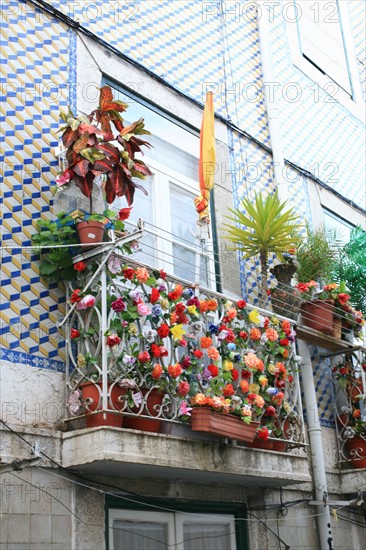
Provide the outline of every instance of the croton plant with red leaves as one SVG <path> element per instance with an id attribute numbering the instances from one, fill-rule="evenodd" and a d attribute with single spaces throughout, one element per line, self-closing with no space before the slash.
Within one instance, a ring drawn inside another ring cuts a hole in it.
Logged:
<path id="1" fill-rule="evenodd" d="M 141 151 L 142 146 L 150 147 L 149 143 L 137 136 L 151 134 L 145 129 L 143 118 L 125 127 L 121 113 L 127 110 L 128 105 L 114 98 L 110 86 L 105 86 L 100 89 L 99 103 L 97 108 L 87 115 L 74 116 L 70 109 L 67 114 L 61 112 L 61 117 L 67 125 L 63 127 L 62 140 L 63 144 L 66 149 L 67 169 L 56 178 L 57 186 L 60 188 L 73 182 L 90 201 L 90 215 L 93 209 L 92 200 L 93 186 L 96 177 L 102 175 L 104 180 L 103 187 L 108 204 L 112 204 L 116 197 L 125 197 L 129 207 L 133 202 L 135 189 L 139 188 L 145 193 L 145 189 L 134 182 L 133 178 L 143 179 L 152 173 L 143 161 L 135 158 L 135 154 Z"/>

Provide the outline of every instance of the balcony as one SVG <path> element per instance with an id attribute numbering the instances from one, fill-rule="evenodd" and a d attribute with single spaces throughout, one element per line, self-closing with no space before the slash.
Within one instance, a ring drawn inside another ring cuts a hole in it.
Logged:
<path id="1" fill-rule="evenodd" d="M 130 476 L 135 475 L 235 483 L 275 486 L 310 481 L 298 374 L 294 344 L 295 334 L 288 320 L 279 319 L 269 312 L 259 311 L 241 301 L 235 303 L 225 296 L 160 272 L 146 269 L 121 253 L 124 238 L 89 250 L 73 259 L 79 278 L 68 287 L 69 311 L 61 324 L 66 328 L 68 354 L 66 431 L 63 435 L 63 466 L 78 470 Z M 235 415 L 242 426 L 258 423 L 257 436 L 250 441 L 245 437 L 217 434 L 209 428 L 193 429 L 192 416 L 203 405 L 224 417 Z"/>

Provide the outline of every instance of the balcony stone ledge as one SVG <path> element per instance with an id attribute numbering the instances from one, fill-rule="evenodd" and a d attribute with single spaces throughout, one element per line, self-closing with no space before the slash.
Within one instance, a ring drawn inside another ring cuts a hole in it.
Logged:
<path id="1" fill-rule="evenodd" d="M 62 434 L 62 466 L 78 472 L 111 476 L 122 476 L 146 478 L 195 481 L 199 482 L 232 483 L 244 486 L 253 485 L 267 487 L 311 482 L 308 459 L 304 451 L 296 450 L 294 454 L 254 449 L 232 444 L 192 440 L 175 436 L 106 427 L 77 430 Z"/>

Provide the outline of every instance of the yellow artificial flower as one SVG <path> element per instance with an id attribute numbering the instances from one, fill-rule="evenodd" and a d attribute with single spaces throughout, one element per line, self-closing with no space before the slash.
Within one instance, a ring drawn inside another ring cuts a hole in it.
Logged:
<path id="1" fill-rule="evenodd" d="M 232 362 L 228 360 L 224 360 L 223 364 L 223 368 L 225 371 L 229 371 L 233 370 L 233 364 Z"/>
<path id="2" fill-rule="evenodd" d="M 252 393 L 258 393 L 260 390 L 260 388 L 258 384 L 250 384 L 249 387 L 249 392 Z"/>
<path id="3" fill-rule="evenodd" d="M 275 375 L 276 370 L 276 366 L 272 363 L 270 363 L 267 368 L 268 372 L 273 375 Z"/>
<path id="4" fill-rule="evenodd" d="M 163 297 L 160 301 L 160 304 L 163 310 L 168 310 L 170 306 L 169 301 L 168 299 L 164 298 Z"/>
<path id="5" fill-rule="evenodd" d="M 137 335 L 138 331 L 138 330 L 137 326 L 133 323 L 130 323 L 128 327 L 128 331 L 131 336 L 133 336 Z"/>
<path id="6" fill-rule="evenodd" d="M 171 328 L 170 329 L 171 335 L 172 333 L 174 339 L 177 340 L 182 340 L 185 333 L 186 333 L 184 329 L 182 324 L 177 324 L 179 325 L 176 325 Z"/>
<path id="7" fill-rule="evenodd" d="M 291 411 L 291 407 L 289 403 L 287 402 L 283 402 L 283 409 L 284 409 L 286 413 L 290 413 Z"/>
<path id="8" fill-rule="evenodd" d="M 232 307 L 233 303 L 232 301 L 228 300 L 226 301 L 224 306 L 226 310 L 230 309 Z"/>
<path id="9" fill-rule="evenodd" d="M 261 321 L 261 317 L 259 312 L 257 311 L 259 310 L 252 310 L 248 315 L 249 320 L 253 323 L 259 325 Z"/>
<path id="10" fill-rule="evenodd" d="M 77 364 L 79 368 L 83 368 L 84 367 L 86 363 L 84 355 L 80 353 L 77 357 Z"/>
<path id="11" fill-rule="evenodd" d="M 191 305 L 187 307 L 187 309 L 189 313 L 189 314 L 193 315 L 197 314 L 196 313 L 197 308 L 196 305 Z"/>
<path id="12" fill-rule="evenodd" d="M 279 325 L 280 322 L 278 318 L 276 317 L 272 317 L 271 320 L 272 324 L 277 325 Z"/>
<path id="13" fill-rule="evenodd" d="M 258 380 L 259 380 L 260 385 L 263 387 L 267 385 L 268 383 L 268 378 L 266 376 L 262 375 L 261 375 Z"/>

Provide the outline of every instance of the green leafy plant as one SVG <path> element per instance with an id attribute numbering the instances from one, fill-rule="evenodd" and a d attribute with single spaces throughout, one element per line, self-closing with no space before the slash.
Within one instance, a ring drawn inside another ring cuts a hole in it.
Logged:
<path id="1" fill-rule="evenodd" d="M 360 227 L 356 227 L 351 231 L 350 240 L 343 248 L 339 250 L 339 255 L 333 267 L 333 279 L 338 282 L 344 280 L 351 295 L 350 302 L 355 309 L 361 311 L 366 317 L 366 232 Z"/>
<path id="2" fill-rule="evenodd" d="M 235 248 L 242 253 L 244 258 L 259 256 L 261 269 L 261 281 L 259 303 L 261 307 L 265 307 L 268 288 L 268 259 L 271 252 L 275 254 L 283 261 L 283 253 L 297 246 L 301 240 L 299 233 L 300 224 L 299 219 L 292 208 L 285 210 L 289 201 L 281 201 L 276 191 L 274 194 L 265 196 L 261 193 L 257 195 L 254 205 L 248 198 L 243 199 L 239 208 L 229 210 L 235 216 L 227 218 L 235 223 L 224 225 L 228 231 L 226 238 L 235 244 Z"/>
<path id="3" fill-rule="evenodd" d="M 75 224 L 74 219 L 64 213 L 60 213 L 55 221 L 45 220 L 39 220 L 37 223 L 38 232 L 32 237 L 32 242 L 39 249 L 41 257 L 40 270 L 40 275 L 51 282 L 71 280 L 75 277 L 75 271 L 73 267 L 72 255 L 70 253 L 72 245 L 77 243 Z"/>
<path id="4" fill-rule="evenodd" d="M 299 245 L 297 249 L 296 256 L 297 265 L 296 276 L 298 282 L 319 281 L 323 284 L 332 281 L 332 274 L 337 256 L 339 243 L 337 241 L 337 234 L 333 231 L 328 231 L 323 227 L 312 230 L 308 224 L 306 226 L 306 237 Z"/>

